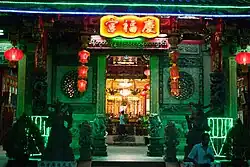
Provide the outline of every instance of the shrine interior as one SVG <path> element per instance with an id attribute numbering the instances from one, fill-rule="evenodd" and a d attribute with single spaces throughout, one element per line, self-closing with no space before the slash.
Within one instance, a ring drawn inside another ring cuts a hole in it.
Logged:
<path id="1" fill-rule="evenodd" d="M 122 110 L 125 112 L 126 122 L 126 130 L 128 135 L 141 136 L 147 136 L 147 118 L 150 113 L 150 78 L 149 63 L 148 56 L 143 55 L 133 56 L 123 55 L 125 56 L 109 56 L 107 59 L 106 87 L 106 114 L 109 119 L 108 128 L 108 135 L 119 135 L 119 118 Z M 110 136 L 108 137 L 112 140 Z M 144 145 L 146 144 L 140 143 Z"/>

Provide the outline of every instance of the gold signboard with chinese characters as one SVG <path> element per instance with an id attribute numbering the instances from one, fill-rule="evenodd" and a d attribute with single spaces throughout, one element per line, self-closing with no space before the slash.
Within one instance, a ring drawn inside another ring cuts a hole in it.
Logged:
<path id="1" fill-rule="evenodd" d="M 101 18 L 100 23 L 100 34 L 101 36 L 110 38 L 114 37 L 119 36 L 127 38 L 135 38 L 137 37 L 154 38 L 160 35 L 160 22 L 159 18 L 150 16 L 143 17 L 131 16 L 126 16 L 120 17 L 109 15 Z"/>

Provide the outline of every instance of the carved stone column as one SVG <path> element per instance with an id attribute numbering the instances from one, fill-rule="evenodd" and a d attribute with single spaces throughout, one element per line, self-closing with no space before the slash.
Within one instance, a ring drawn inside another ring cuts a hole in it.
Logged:
<path id="1" fill-rule="evenodd" d="M 106 55 L 98 55 L 97 62 L 97 97 L 96 116 L 93 123 L 93 155 L 98 156 L 107 156 L 106 134 L 106 117 L 105 113 L 106 85 Z"/>
<path id="2" fill-rule="evenodd" d="M 97 101 L 96 114 L 101 115 L 105 115 L 105 104 L 106 86 L 106 55 L 98 55 L 97 62 Z"/>
<path id="3" fill-rule="evenodd" d="M 25 39 L 21 39 L 19 42 L 19 48 L 23 50 L 24 51 L 24 55 L 23 59 L 18 62 L 18 87 L 17 102 L 17 106 L 16 117 L 17 119 L 24 113 L 28 115 L 32 115 L 32 90 L 29 88 L 31 87 L 30 80 L 31 80 L 30 75 L 30 71 L 32 71 L 33 70 L 32 65 L 34 61 L 33 56 L 34 58 L 34 54 L 35 46 L 32 42 L 27 42 L 29 41 Z"/>
<path id="4" fill-rule="evenodd" d="M 159 112 L 159 79 L 159 57 L 156 55 L 151 55 L 150 58 L 150 103 L 151 101 L 150 108 L 150 112 L 156 114 L 160 113 Z"/>
<path id="5" fill-rule="evenodd" d="M 157 127 L 159 132 L 161 129 L 161 123 L 159 115 L 159 57 L 156 55 L 151 55 L 150 58 L 150 86 L 151 84 L 150 93 L 150 103 L 151 101 L 150 108 L 150 123 L 149 138 L 149 142 L 147 155 L 150 156 L 162 156 L 163 154 L 163 146 L 162 139 L 163 139 L 158 131 L 159 135 L 155 133 L 154 132 Z"/>
<path id="6" fill-rule="evenodd" d="M 48 88 L 47 79 L 47 63 L 48 43 L 48 32 L 46 27 L 44 27 L 44 23 L 41 17 L 39 17 L 39 28 L 36 35 L 37 36 L 39 40 L 38 40 L 35 52 L 35 59 L 34 70 L 32 78 L 33 83 L 32 84 L 33 88 L 32 97 L 32 110 L 34 115 L 41 115 L 46 114 L 47 110 L 47 86 Z"/>
<path id="7" fill-rule="evenodd" d="M 23 58 L 23 59 L 18 62 L 18 89 L 17 100 L 17 104 L 16 119 L 19 119 L 25 111 L 25 105 L 26 89 L 26 81 L 27 83 L 26 76 L 26 69 L 27 65 L 26 56 L 27 53 L 26 52 Z"/>
<path id="8" fill-rule="evenodd" d="M 228 93 L 229 97 L 228 101 L 229 103 L 228 112 L 227 116 L 228 116 L 235 119 L 237 118 L 238 111 L 237 102 L 237 64 L 235 60 L 235 57 L 229 57 L 228 59 L 228 63 L 229 69 L 228 67 L 229 72 L 228 89 Z"/>
<path id="9" fill-rule="evenodd" d="M 211 87 L 210 86 L 211 92 L 211 104 L 213 105 L 214 109 L 217 113 L 223 113 L 224 111 L 225 97 L 225 86 L 224 88 L 225 82 L 225 78 L 224 74 L 222 70 L 222 46 L 221 48 L 222 36 L 223 24 L 221 19 L 219 19 L 214 27 L 210 29 L 211 33 L 212 33 L 211 40 L 211 63 L 212 67 L 211 68 L 212 70 L 210 75 Z"/>

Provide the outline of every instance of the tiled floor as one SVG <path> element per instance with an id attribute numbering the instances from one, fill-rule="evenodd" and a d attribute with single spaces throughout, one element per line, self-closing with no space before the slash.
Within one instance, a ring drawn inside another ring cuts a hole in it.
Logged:
<path id="1" fill-rule="evenodd" d="M 149 157 L 145 154 L 147 154 L 147 147 L 145 146 L 108 146 L 107 150 L 108 152 L 108 156 L 106 157 L 93 157 L 93 160 L 96 161 L 135 161 L 139 162 L 140 161 L 144 161 L 159 162 L 163 162 L 163 157 Z"/>
<path id="2" fill-rule="evenodd" d="M 147 147 L 145 146 L 108 146 L 107 148 L 108 154 L 108 156 L 106 157 L 93 157 L 93 161 L 110 161 L 115 162 L 119 161 L 126 162 L 146 162 L 144 161 L 153 162 L 163 162 L 163 157 L 149 157 L 145 154 L 147 154 Z M 7 158 L 4 151 L 3 152 L 1 146 L 0 149 L 0 167 L 3 167 L 6 163 L 8 159 Z M 79 157 L 79 155 L 75 155 L 75 158 L 78 159 Z M 179 159 L 184 158 L 182 157 L 178 157 Z"/>

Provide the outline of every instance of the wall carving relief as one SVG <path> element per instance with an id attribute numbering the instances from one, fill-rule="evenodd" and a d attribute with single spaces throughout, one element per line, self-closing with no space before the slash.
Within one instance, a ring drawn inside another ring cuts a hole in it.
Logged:
<path id="1" fill-rule="evenodd" d="M 89 103 L 93 103 L 93 94 L 92 90 L 93 84 L 93 68 L 91 67 L 89 67 L 88 73 L 88 77 L 87 81 L 88 83 L 86 92 L 85 92 L 81 95 L 77 93 L 73 94 L 73 98 L 69 96 L 69 92 L 71 92 L 67 90 L 69 89 L 72 91 L 76 89 L 71 87 L 73 86 L 77 87 L 77 81 L 73 81 L 76 79 L 76 74 L 74 74 L 74 70 L 76 73 L 77 67 L 73 66 L 57 66 L 57 68 L 56 73 L 57 71 L 56 78 L 56 88 L 55 86 L 56 92 L 56 98 L 58 98 L 61 102 L 66 103 Z M 66 87 L 61 85 L 61 84 L 65 84 L 67 86 Z"/>
<path id="2" fill-rule="evenodd" d="M 184 95 L 180 95 L 180 97 L 178 98 L 171 96 L 169 92 L 169 68 L 164 68 L 163 71 L 163 85 L 162 96 L 163 100 L 162 103 L 165 104 L 187 104 L 194 101 L 198 101 L 199 99 L 199 88 L 200 84 L 199 81 L 199 69 L 197 68 L 180 68 L 180 72 L 183 74 L 187 74 L 185 75 L 189 77 L 182 78 L 182 80 L 186 79 L 186 81 L 182 81 L 186 83 L 179 86 L 183 86 L 183 88 L 181 88 L 183 91 Z M 191 83 L 187 84 L 188 80 L 190 82 L 191 80 Z M 190 87 L 189 91 L 188 89 L 187 91 L 189 85 Z"/>
<path id="3" fill-rule="evenodd" d="M 190 112 L 188 104 L 191 102 L 198 102 L 199 100 L 203 101 L 203 59 L 202 54 L 200 54 L 200 45 L 179 45 L 179 49 L 181 54 L 178 60 L 178 65 L 180 72 L 180 76 L 182 83 L 180 81 L 180 87 L 181 85 L 180 91 L 183 91 L 184 94 L 178 98 L 170 95 L 169 90 L 169 70 L 170 64 L 169 57 L 165 56 L 160 58 L 160 67 L 159 71 L 160 79 L 160 89 L 159 87 L 160 97 L 159 99 L 160 103 L 160 111 L 161 115 L 170 114 L 182 115 Z"/>
<path id="4" fill-rule="evenodd" d="M 180 95 L 176 96 L 170 96 L 178 100 L 186 100 L 190 98 L 194 94 L 195 90 L 195 85 L 194 78 L 188 73 L 184 71 L 180 71 L 180 77 L 179 81 L 180 91 Z M 171 93 L 171 80 L 169 76 L 168 83 L 168 91 L 170 95 Z"/>

